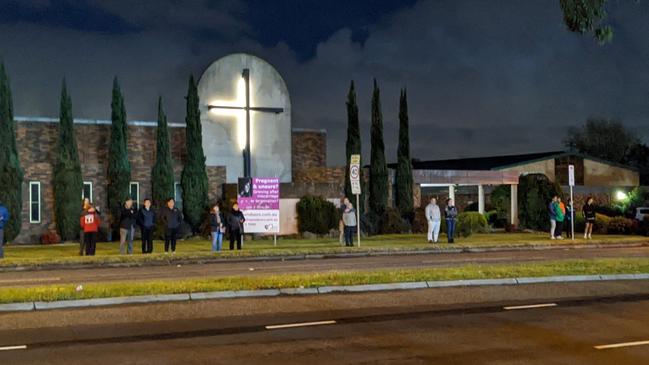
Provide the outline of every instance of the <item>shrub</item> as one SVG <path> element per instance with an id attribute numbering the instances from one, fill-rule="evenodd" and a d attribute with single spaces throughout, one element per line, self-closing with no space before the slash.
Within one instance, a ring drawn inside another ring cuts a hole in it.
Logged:
<path id="1" fill-rule="evenodd" d="M 427 221 L 425 215 L 425 208 L 423 207 L 419 207 L 414 210 L 414 217 L 412 225 L 412 232 L 415 233 L 427 233 Z"/>
<path id="2" fill-rule="evenodd" d="M 468 211 L 474 212 L 478 212 L 479 210 L 479 203 L 477 202 L 473 202 L 469 204 L 462 210 L 465 212 L 470 212 Z M 489 204 L 485 204 L 485 211 L 492 211 L 497 209 L 493 206 Z"/>
<path id="3" fill-rule="evenodd" d="M 41 244 L 46 245 L 52 244 L 56 244 L 61 242 L 61 238 L 57 231 L 48 231 L 41 236 Z"/>
<path id="4" fill-rule="evenodd" d="M 544 174 L 529 174 L 520 176 L 519 183 L 519 219 L 521 227 L 537 230 L 547 230 L 549 227 L 549 220 L 548 205 L 553 195 L 562 196 L 561 187 L 557 184 L 551 182 Z"/>
<path id="5" fill-rule="evenodd" d="M 624 211 L 618 206 L 609 204 L 607 205 L 597 205 L 595 208 L 596 213 L 597 213 L 610 217 L 615 217 L 620 216 L 624 214 Z"/>
<path id="6" fill-rule="evenodd" d="M 324 198 L 320 196 L 312 196 L 308 195 L 301 198 L 297 204 L 298 226 L 299 233 L 308 232 L 319 234 L 328 234 L 331 229 L 337 228 L 339 220 L 339 214 L 334 204 L 328 201 Z"/>
<path id="7" fill-rule="evenodd" d="M 609 220 L 606 229 L 608 234 L 632 234 L 635 230 L 635 224 L 633 220 L 624 217 L 618 216 L 620 217 L 614 217 Z"/>
<path id="8" fill-rule="evenodd" d="M 458 215 L 457 220 L 457 226 L 456 230 L 461 237 L 468 237 L 475 233 L 480 233 L 487 232 L 488 228 L 487 221 L 483 215 L 477 212 L 463 212 Z"/>
<path id="9" fill-rule="evenodd" d="M 399 210 L 395 208 L 387 207 L 380 223 L 379 232 L 383 234 L 392 234 L 409 233 L 411 229 L 410 225 L 407 220 L 402 217 Z"/>
<path id="10" fill-rule="evenodd" d="M 643 220 L 644 221 L 639 222 L 637 232 L 638 234 L 646 236 L 649 236 L 649 216 L 645 216 Z"/>
<path id="11" fill-rule="evenodd" d="M 609 222 L 611 219 L 611 217 L 601 214 L 596 214 L 596 218 L 595 223 L 593 229 L 594 232 L 600 234 L 607 234 L 607 230 Z"/>

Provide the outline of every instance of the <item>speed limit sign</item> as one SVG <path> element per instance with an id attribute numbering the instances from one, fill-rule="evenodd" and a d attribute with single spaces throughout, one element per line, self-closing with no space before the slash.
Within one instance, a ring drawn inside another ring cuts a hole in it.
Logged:
<path id="1" fill-rule="evenodd" d="M 361 194 L 360 173 L 360 155 L 351 155 L 350 162 L 350 181 L 352 190 L 352 194 L 359 195 Z"/>

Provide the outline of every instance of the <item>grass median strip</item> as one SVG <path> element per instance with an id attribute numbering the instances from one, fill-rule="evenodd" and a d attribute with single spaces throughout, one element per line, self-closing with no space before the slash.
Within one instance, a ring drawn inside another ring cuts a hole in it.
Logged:
<path id="1" fill-rule="evenodd" d="M 248 290 L 296 288 L 312 288 L 326 286 L 337 286 L 379 284 L 402 282 L 506 278 L 523 277 L 539 277 L 561 275 L 641 274 L 649 272 L 649 258 L 625 259 L 569 260 L 551 262 L 498 265 L 469 265 L 446 268 L 366 271 L 360 272 L 345 272 L 273 275 L 265 277 L 236 277 L 168 280 L 164 281 L 149 281 L 102 283 L 85 284 L 81 282 L 74 284 L 0 288 L 0 303 L 13 303 L 39 301 L 49 301 L 151 295 Z M 83 285 L 83 289 L 77 290 L 79 285 Z"/>
<path id="2" fill-rule="evenodd" d="M 77 265 L 81 264 L 102 265 L 124 264 L 129 265 L 144 265 L 152 263 L 164 263 L 172 261 L 187 260 L 197 261 L 219 259 L 232 259 L 256 257 L 270 257 L 312 255 L 324 255 L 344 253 L 401 252 L 408 251 L 412 252 L 435 249 L 457 249 L 491 247 L 514 248 L 576 244 L 596 244 L 601 245 L 612 244 L 649 243 L 649 238 L 637 236 L 601 236 L 591 240 L 549 240 L 545 234 L 525 233 L 490 234 L 477 234 L 467 238 L 459 238 L 453 246 L 443 243 L 436 245 L 427 244 L 421 235 L 409 234 L 372 236 L 363 239 L 363 247 L 341 247 L 337 239 L 280 239 L 278 246 L 274 247 L 272 241 L 264 240 L 247 241 L 243 251 L 226 251 L 216 254 L 211 252 L 211 243 L 205 240 L 193 239 L 179 242 L 177 254 L 173 257 L 163 254 L 162 242 L 155 241 L 154 255 L 118 255 L 118 243 L 99 243 L 97 249 L 97 257 L 78 257 L 78 246 L 74 244 L 24 247 L 16 246 L 6 246 L 5 259 L 0 260 L 0 267 L 38 267 L 50 265 Z"/>

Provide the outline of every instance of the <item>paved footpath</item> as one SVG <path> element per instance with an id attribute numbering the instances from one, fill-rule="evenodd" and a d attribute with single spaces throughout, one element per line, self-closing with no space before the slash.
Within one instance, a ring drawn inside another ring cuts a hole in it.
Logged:
<path id="1" fill-rule="evenodd" d="M 649 363 L 649 281 L 545 284 L 519 286 L 427 289 L 414 291 L 268 298 L 264 299 L 235 299 L 52 311 L 0 314 L 0 364 L 266 364 L 540 364 L 638 365 Z"/>
<path id="2" fill-rule="evenodd" d="M 400 269 L 446 267 L 470 264 L 500 264 L 550 261 L 572 259 L 613 258 L 624 258 L 649 257 L 649 247 L 628 247 L 624 248 L 599 248 L 501 251 L 496 252 L 419 254 L 317 259 L 277 261 L 233 262 L 220 262 L 201 264 L 109 268 L 66 269 L 0 272 L 0 286 L 13 287 L 55 284 L 153 280 L 174 280 L 191 278 L 262 275 L 276 274 L 344 271 L 362 271 L 382 269 Z"/>

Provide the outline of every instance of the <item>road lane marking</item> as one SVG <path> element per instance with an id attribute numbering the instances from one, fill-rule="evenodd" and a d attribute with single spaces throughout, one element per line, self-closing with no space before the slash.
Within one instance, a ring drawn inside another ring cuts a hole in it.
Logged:
<path id="1" fill-rule="evenodd" d="M 10 346 L 0 347 L 0 351 L 5 351 L 18 350 L 22 350 L 27 349 L 27 346 L 25 345 L 21 345 L 17 346 Z"/>
<path id="2" fill-rule="evenodd" d="M 616 348 L 629 347 L 647 345 L 649 345 L 649 340 L 645 341 L 640 341 L 621 343 L 594 346 L 595 349 L 600 350 L 612 349 Z"/>
<path id="3" fill-rule="evenodd" d="M 516 310 L 533 309 L 538 308 L 555 307 L 559 305 L 556 303 L 545 303 L 543 304 L 524 305 L 518 306 L 506 306 L 502 308 L 505 310 Z"/>
<path id="4" fill-rule="evenodd" d="M 291 324 L 271 325 L 266 326 L 264 327 L 268 330 L 280 329 L 301 327 L 314 326 L 327 325 L 336 324 L 336 320 L 328 320 L 326 321 L 311 322 L 295 323 Z"/>

